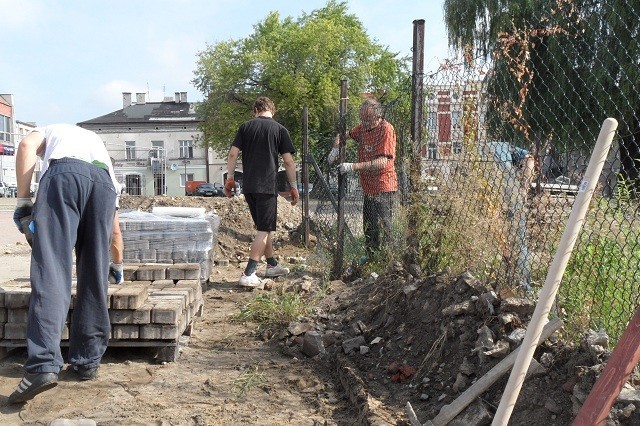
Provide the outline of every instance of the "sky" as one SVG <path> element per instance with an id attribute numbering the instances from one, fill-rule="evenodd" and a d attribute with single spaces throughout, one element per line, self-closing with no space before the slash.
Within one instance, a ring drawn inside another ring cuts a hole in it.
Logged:
<path id="1" fill-rule="evenodd" d="M 0 94 L 14 94 L 16 120 L 43 125 L 62 122 L 75 123 L 98 117 L 122 109 L 122 92 L 140 93 L 147 93 L 147 101 L 158 102 L 177 92 L 187 92 L 189 102 L 202 100 L 202 94 L 191 84 L 196 66 L 198 53 L 221 41 L 240 40 L 252 34 L 254 25 L 264 20 L 270 11 L 279 11 L 281 19 L 288 16 L 296 18 L 326 6 L 326 0 L 84 0 L 70 1 L 48 0 L 0 0 L 3 32 L 0 47 Z M 348 0 L 348 12 L 358 17 L 370 38 L 402 56 L 412 56 L 413 20 L 425 18 L 425 71 L 435 70 L 448 53 L 441 0 Z"/>

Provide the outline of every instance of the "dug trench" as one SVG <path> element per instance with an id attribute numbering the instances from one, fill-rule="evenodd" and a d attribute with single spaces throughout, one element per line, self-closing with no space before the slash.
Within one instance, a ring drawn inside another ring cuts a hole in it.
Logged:
<path id="1" fill-rule="evenodd" d="M 14 349 L 0 363 L 0 417 L 3 424 L 47 424 L 56 419 L 90 419 L 99 424 L 191 424 L 195 425 L 260 424 L 341 425 L 362 424 L 408 424 L 406 405 L 408 401 L 422 424 L 433 418 L 516 348 L 533 310 L 533 303 L 500 292 L 474 278 L 471 271 L 455 276 L 423 274 L 416 265 L 389 264 L 384 269 L 351 282 L 326 280 L 326 260 L 312 247 L 300 245 L 296 230 L 301 221 L 301 210 L 280 199 L 278 225 L 274 240 L 279 260 L 293 271 L 289 275 L 267 283 L 265 290 L 243 291 L 236 284 L 248 255 L 253 233 L 251 220 L 242 197 L 226 198 L 178 197 L 123 197 L 120 208 L 149 211 L 155 206 L 204 207 L 221 218 L 212 258 L 217 262 L 203 288 L 204 308 L 201 317 L 195 321 L 176 362 L 159 362 L 147 348 L 108 348 L 96 381 L 80 382 L 64 369 L 58 386 L 22 406 L 7 406 L 6 399 L 22 376 L 21 366 L 27 356 L 23 348 Z M 561 330 L 539 346 L 534 355 L 536 368 L 525 382 L 510 420 L 513 425 L 569 425 L 586 396 L 609 353 L 603 335 L 590 335 L 580 344 L 566 343 Z M 265 327 L 241 315 L 256 298 L 289 294 L 309 302 L 310 312 L 284 324 Z M 501 397 L 508 376 L 504 374 L 449 424 L 489 424 Z M 640 420 L 631 395 L 617 401 L 611 416 L 612 424 L 637 424 Z M 17 261 L 28 247 L 24 245 L 3 251 L 3 262 Z M 628 385 L 630 391 L 638 382 L 634 376 Z"/>

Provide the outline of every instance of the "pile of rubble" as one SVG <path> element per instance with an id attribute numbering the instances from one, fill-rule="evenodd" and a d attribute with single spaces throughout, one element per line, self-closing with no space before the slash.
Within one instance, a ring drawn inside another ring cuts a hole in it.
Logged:
<path id="1" fill-rule="evenodd" d="M 442 274 L 419 279 L 419 268 L 414 265 L 411 274 L 397 264 L 385 276 L 374 274 L 349 284 L 338 281 L 329 282 L 326 296 L 310 317 L 293 322 L 279 337 L 284 352 L 295 357 L 309 357 L 337 366 L 337 373 L 345 387 L 356 386 L 357 391 L 347 389 L 353 403 L 361 405 L 363 416 L 394 423 L 405 419 L 407 402 L 419 420 L 437 419 L 436 424 L 484 424 L 490 421 L 499 402 L 518 348 L 522 341 L 535 306 L 532 300 L 504 292 L 502 297 L 495 289 L 466 273 L 451 280 Z M 547 336 L 537 349 L 509 424 L 570 424 L 588 394 L 609 353 L 608 337 L 601 332 L 589 332 L 581 344 L 576 345 L 563 341 L 560 319 L 549 321 Z M 612 424 L 633 424 L 640 420 L 636 407 L 640 402 L 640 392 L 634 389 L 634 378 L 621 394 L 611 414 Z M 312 292 L 320 286 L 307 277 L 291 284 Z M 458 397 L 477 391 L 468 403 L 451 412 L 459 404 Z"/>

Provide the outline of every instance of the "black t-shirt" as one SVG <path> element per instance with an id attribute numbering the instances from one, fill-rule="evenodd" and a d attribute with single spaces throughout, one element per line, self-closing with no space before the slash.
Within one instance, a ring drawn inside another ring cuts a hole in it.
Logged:
<path id="1" fill-rule="evenodd" d="M 254 193 L 273 194 L 277 193 L 278 156 L 287 153 L 295 154 L 295 150 L 287 129 L 270 117 L 257 117 L 244 123 L 239 127 L 232 145 L 238 148 L 242 153 L 243 176 L 242 180 L 243 188 L 243 193 Z"/>

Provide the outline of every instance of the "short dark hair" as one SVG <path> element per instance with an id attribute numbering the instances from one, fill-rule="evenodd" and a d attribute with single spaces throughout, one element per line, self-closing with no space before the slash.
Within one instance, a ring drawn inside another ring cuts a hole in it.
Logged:
<path id="1" fill-rule="evenodd" d="M 271 111 L 272 114 L 275 114 L 276 110 L 274 102 L 269 98 L 264 96 L 260 96 L 262 97 L 257 98 L 255 102 L 253 107 L 255 112 L 260 112 Z"/>

